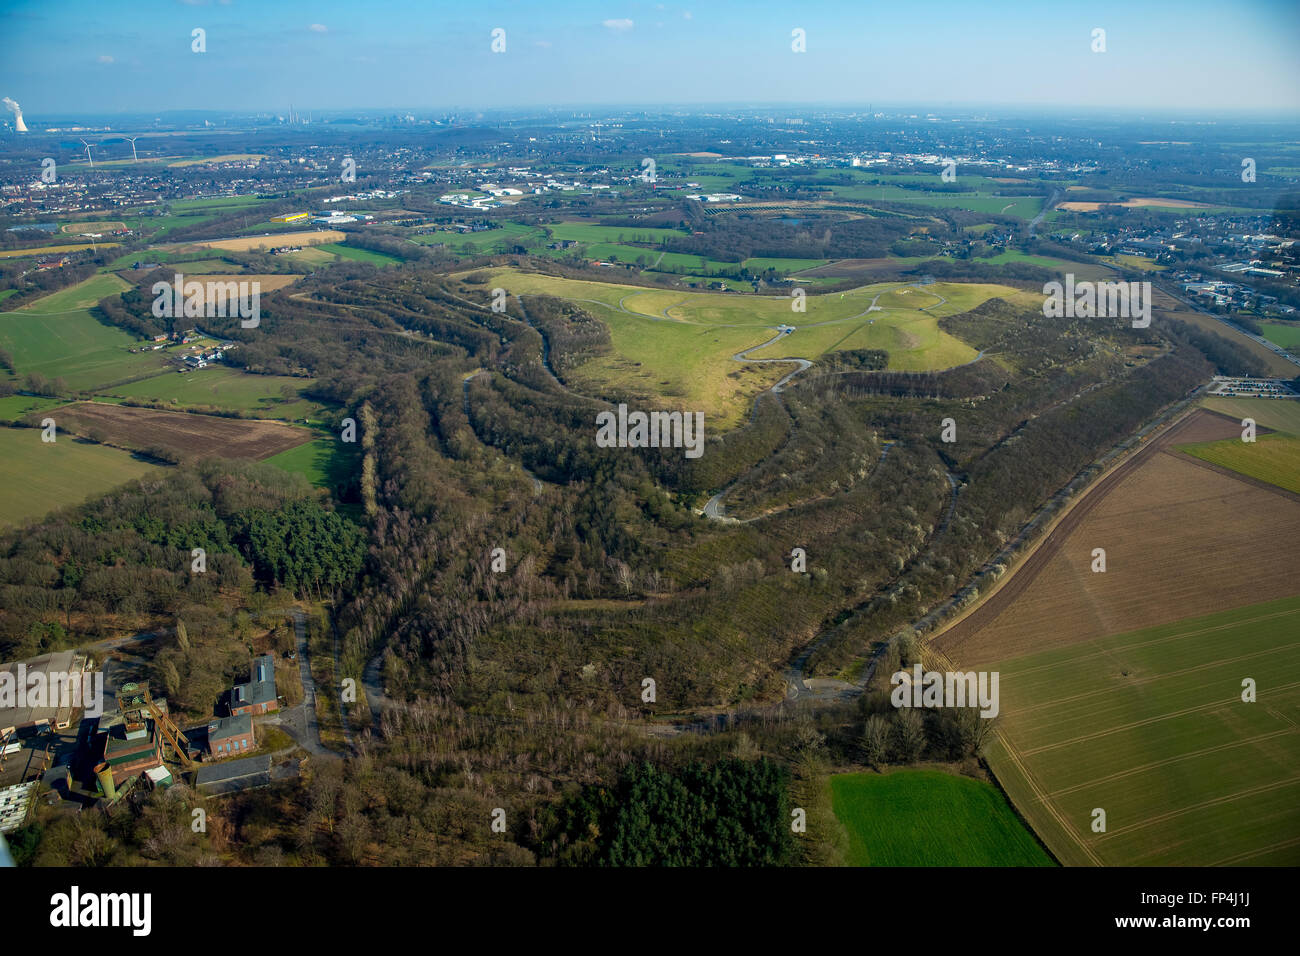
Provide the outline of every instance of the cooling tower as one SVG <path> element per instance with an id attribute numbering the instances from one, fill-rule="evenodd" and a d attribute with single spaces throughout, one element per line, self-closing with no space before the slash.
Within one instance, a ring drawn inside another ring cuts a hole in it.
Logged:
<path id="1" fill-rule="evenodd" d="M 26 133 L 28 130 L 24 122 L 19 104 L 17 102 L 6 96 L 1 101 L 4 107 L 12 111 L 14 115 L 15 131 L 18 133 Z"/>

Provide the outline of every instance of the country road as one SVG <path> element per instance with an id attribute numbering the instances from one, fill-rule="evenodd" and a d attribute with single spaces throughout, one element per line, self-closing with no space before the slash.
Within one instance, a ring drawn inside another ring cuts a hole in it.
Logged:
<path id="1" fill-rule="evenodd" d="M 1044 204 L 1038 215 L 1028 223 L 1028 235 L 1032 238 L 1035 236 L 1037 227 L 1039 226 L 1049 211 L 1059 202 L 1063 195 L 1063 191 L 1056 187 L 1049 198 Z"/>
<path id="2" fill-rule="evenodd" d="M 1230 318 L 1212 312 L 1165 285 L 1159 285 L 1160 290 L 1194 311 L 1214 319 L 1231 330 L 1259 344 L 1293 365 L 1300 367 L 1300 358 L 1289 351 L 1264 337 L 1255 334 L 1231 321 Z"/>

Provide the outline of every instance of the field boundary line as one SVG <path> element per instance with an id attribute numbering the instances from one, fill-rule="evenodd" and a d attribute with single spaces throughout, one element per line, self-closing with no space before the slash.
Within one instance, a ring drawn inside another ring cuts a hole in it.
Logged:
<path id="1" fill-rule="evenodd" d="M 1294 728 L 1299 726 L 1289 717 L 1283 713 L 1273 708 L 1270 708 L 1265 711 L 1293 727 Z"/>
<path id="2" fill-rule="evenodd" d="M 1105 840 L 1118 835 L 1142 829 L 1152 825 L 1165 822 L 1176 817 L 1242 798 L 1277 790 L 1295 784 L 1300 784 L 1300 776 L 1295 776 L 1225 795 L 1187 807 L 1157 815 L 1100 835 L 1099 840 Z"/>
<path id="3" fill-rule="evenodd" d="M 1033 793 L 1036 800 L 1057 823 L 1062 830 L 1095 866 L 1104 866 L 1103 862 L 1093 848 L 1083 841 L 1068 823 L 1059 809 L 1037 782 L 1023 762 L 1020 755 L 1000 727 L 994 732 L 1005 751 Z"/>
<path id="4" fill-rule="evenodd" d="M 1123 645 L 1126 649 L 1144 648 L 1169 641 L 1192 637 L 1237 626 L 1256 624 L 1279 617 L 1300 614 L 1300 606 L 1247 619 L 1234 621 L 1195 630 L 1176 633 L 1136 644 Z M 1104 649 L 1079 657 L 1072 657 L 1064 661 L 1040 665 L 1021 671 L 1012 670 L 1003 672 L 1017 677 L 1045 670 L 1050 670 L 1093 658 L 1110 656 L 1115 649 Z M 1092 643 L 1110 638 L 1096 638 Z M 1291 600 L 1285 597 L 1280 600 Z M 1158 627 L 1170 625 L 1155 625 Z"/>
<path id="5" fill-rule="evenodd" d="M 1098 702 L 1089 707 L 1088 719 L 1091 723 L 1103 725 L 1117 714 L 1123 714 L 1131 700 L 1125 701 L 1106 701 Z M 1053 720 L 1041 715 L 1032 725 L 1034 731 L 1039 733 L 1039 737 L 1049 737 L 1054 729 L 1063 726 L 1073 726 L 1080 723 L 1080 717 L 1067 714 Z M 1205 694 L 1213 690 L 1216 682 L 1187 689 L 1187 691 L 1196 691 L 1200 700 Z M 1235 697 L 1231 703 L 1237 703 Z M 1042 745 L 1050 748 L 1054 745 Z M 1223 705 L 1225 711 L 1228 705 Z M 1185 693 L 1179 697 L 1186 697 Z"/>
<path id="6" fill-rule="evenodd" d="M 1267 491 L 1275 493 L 1294 501 L 1300 501 L 1300 495 L 1291 490 L 1250 475 L 1243 473 L 1204 459 L 1183 450 L 1179 445 L 1175 450 L 1164 449 L 1165 452 L 1180 461 L 1186 461 L 1221 475 Z M 1275 434 L 1275 430 L 1268 431 Z"/>
<path id="7" fill-rule="evenodd" d="M 1268 852 L 1279 849 L 1285 849 L 1300 844 L 1300 836 L 1283 842 L 1260 847 L 1204 865 L 1209 866 L 1228 866 L 1236 864 Z"/>
<path id="8" fill-rule="evenodd" d="M 994 729 L 994 735 L 1033 793 L 1034 798 L 1055 821 L 1060 828 L 1094 866 L 1105 866 L 1100 857 L 1088 844 L 1083 841 L 1069 824 L 1051 797 L 1039 784 L 1029 769 L 1023 762 L 1019 753 L 1001 726 Z M 921 651 L 945 669 L 950 670 L 955 666 L 944 651 L 924 644 Z M 1047 846 L 1046 840 L 1039 829 L 1033 827 L 1028 815 L 1020 811 L 1022 816 L 1038 838 Z M 1010 791 L 999 778 L 999 785 L 1010 800 L 1015 803 Z"/>
<path id="9" fill-rule="evenodd" d="M 1240 699 L 1234 696 L 1194 707 L 1159 715 L 1094 733 L 1034 748 L 1024 752 L 1025 757 L 1094 739 L 1158 722 L 1218 708 L 1235 703 Z M 1300 680 L 1273 689 L 1278 691 L 1289 690 L 1300 686 Z"/>
<path id="10" fill-rule="evenodd" d="M 980 598 L 926 637 L 926 643 L 935 643 L 981 611 L 993 614 L 989 621 L 975 625 L 971 633 L 960 639 L 956 646 L 964 644 L 997 620 L 1005 608 L 995 606 L 991 612 L 987 610 L 1012 582 L 1028 587 L 1080 522 L 1136 469 L 1153 450 L 1159 450 L 1201 408 L 1194 404 L 1174 413 L 1173 419 L 1156 428 L 1148 440 L 1117 455 L 1115 460 L 1067 502 L 1046 525 L 1024 551 L 1011 557 L 1005 571 Z M 1143 425 L 1112 447 L 1117 447 L 1141 433 Z"/>
<path id="11" fill-rule="evenodd" d="M 1300 647 L 1300 641 L 1290 644 L 1272 647 L 1231 658 L 1210 661 L 1179 670 L 1155 675 L 1131 681 L 1127 686 L 1142 686 L 1166 679 L 1188 675 L 1204 669 L 1237 663 L 1261 656 Z M 1102 694 L 1113 694 L 1116 689 L 1112 687 L 1105 687 L 1068 697 L 1064 697 L 1018 709 L 1017 716 L 1032 713 L 1061 704 L 1072 703 Z"/>
<path id="12" fill-rule="evenodd" d="M 1095 778 L 1085 783 L 1076 785 L 1052 792 L 1049 796 L 1055 797 L 1072 793 L 1101 784 L 1107 783 L 1166 765 L 1268 740 L 1276 737 L 1291 735 L 1297 731 L 1293 726 L 1285 729 L 1274 731 L 1196 751 L 1182 754 L 1128 769 L 1103 777 Z"/>

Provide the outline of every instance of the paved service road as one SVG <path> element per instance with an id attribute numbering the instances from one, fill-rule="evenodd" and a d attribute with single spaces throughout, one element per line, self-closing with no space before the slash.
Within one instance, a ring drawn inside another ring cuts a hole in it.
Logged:
<path id="1" fill-rule="evenodd" d="M 299 745 L 315 756 L 336 757 L 340 755 L 326 748 L 321 742 L 315 706 L 316 696 L 316 687 L 310 670 L 309 655 L 305 630 L 305 615 L 295 607 L 290 612 L 293 620 L 298 661 L 303 689 L 303 702 L 298 706 L 280 711 L 277 717 L 263 721 L 282 727 Z"/>

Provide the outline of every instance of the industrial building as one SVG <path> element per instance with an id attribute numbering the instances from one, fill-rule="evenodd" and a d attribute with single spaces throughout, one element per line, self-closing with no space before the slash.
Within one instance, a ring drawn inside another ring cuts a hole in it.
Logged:
<path id="1" fill-rule="evenodd" d="M 188 769 L 194 766 L 189 741 L 168 715 L 165 699 L 154 700 L 149 696 L 147 685 L 128 683 L 118 693 L 118 712 L 100 717 L 93 745 L 93 768 L 99 792 L 110 801 L 115 801 L 137 784 L 164 785 L 171 783 L 171 776 L 163 762 L 164 744 L 170 745 L 174 758 Z"/>
<path id="2" fill-rule="evenodd" d="M 251 713 L 245 713 L 241 715 L 214 719 L 209 723 L 207 728 L 208 754 L 218 758 L 245 753 L 256 749 L 255 736 Z"/>
<path id="3" fill-rule="evenodd" d="M 200 768 L 195 778 L 195 787 L 205 795 L 216 795 L 269 785 L 273 780 L 272 761 L 270 755 L 259 755 Z"/>
<path id="4" fill-rule="evenodd" d="M 37 781 L 16 783 L 6 787 L 0 787 L 0 833 L 9 832 L 21 826 L 25 823 L 37 789 Z"/>
<path id="5" fill-rule="evenodd" d="M 235 685 L 232 690 L 230 698 L 230 715 L 235 716 L 264 714 L 277 711 L 279 706 L 274 673 L 274 658 L 270 655 L 263 655 L 254 659 L 249 682 Z"/>
<path id="6" fill-rule="evenodd" d="M 70 650 L 43 655 L 23 661 L 0 664 L 0 740 L 7 739 L 20 730 L 44 726 L 62 730 L 70 726 L 76 711 L 83 707 L 83 682 L 90 667 L 89 658 Z M 28 693 L 28 689 L 38 684 L 43 688 L 42 695 Z"/>

